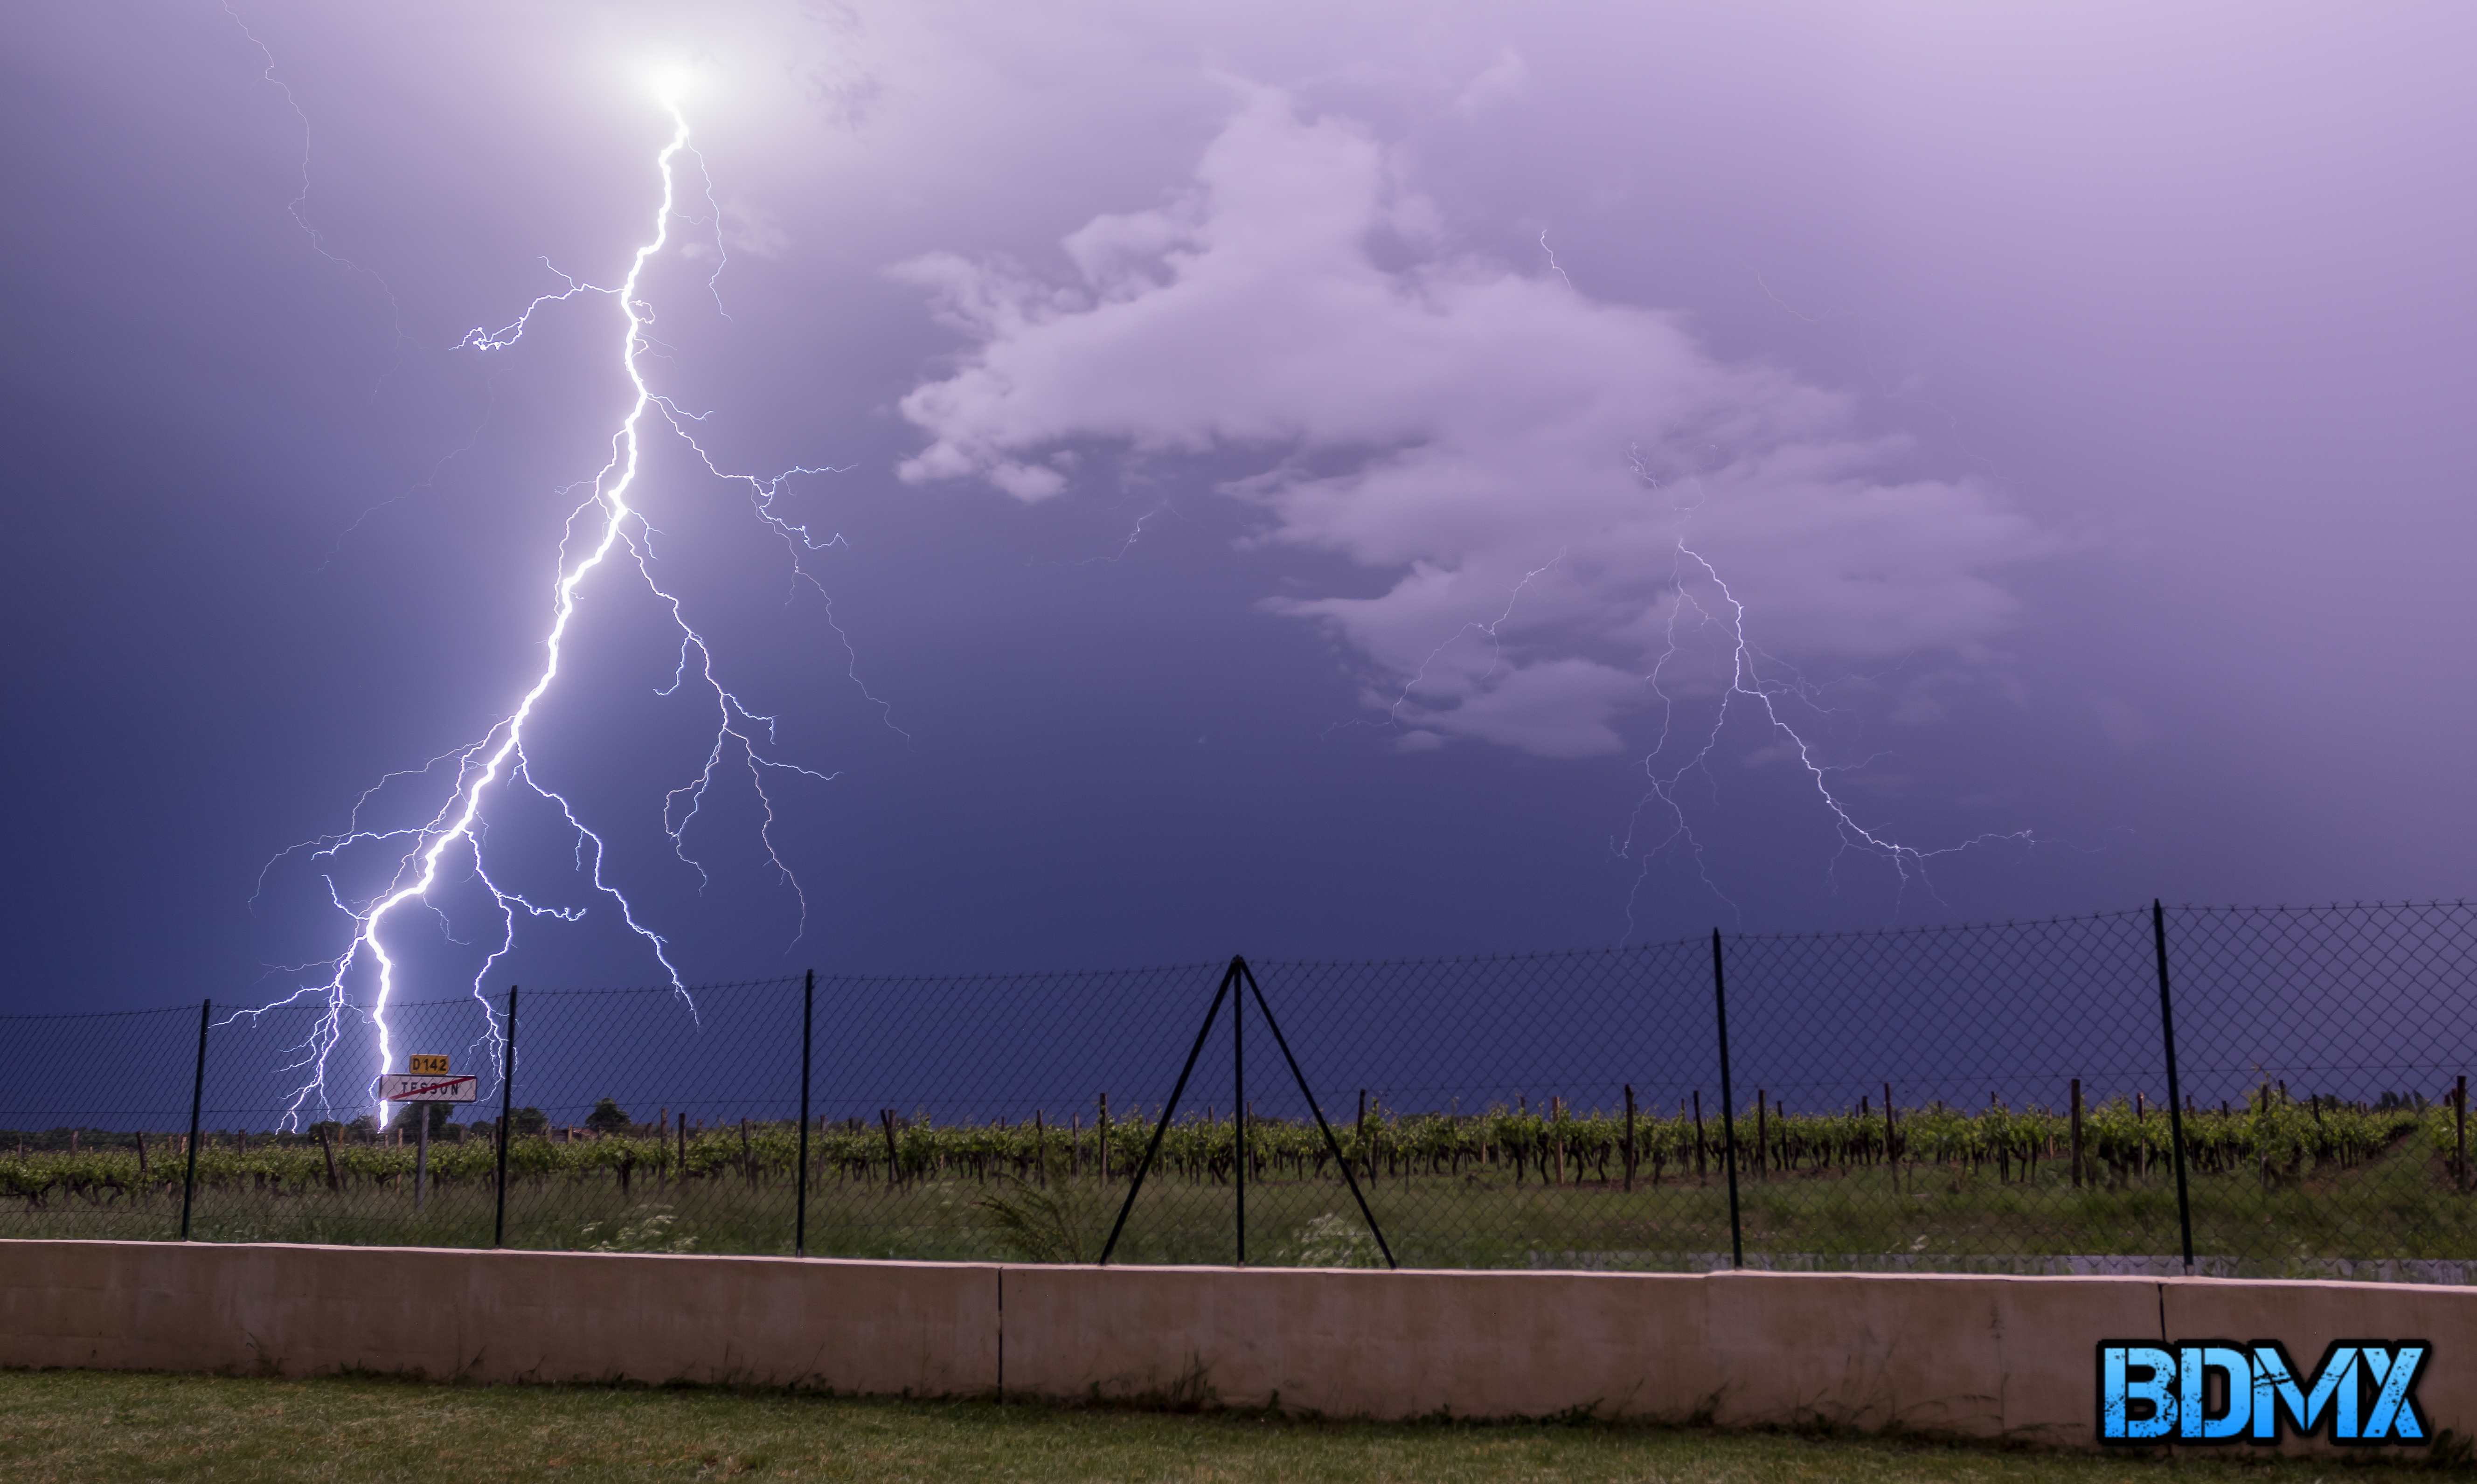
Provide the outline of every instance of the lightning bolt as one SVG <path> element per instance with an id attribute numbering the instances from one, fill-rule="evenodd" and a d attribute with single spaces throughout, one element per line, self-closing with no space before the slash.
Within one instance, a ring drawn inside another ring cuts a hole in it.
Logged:
<path id="1" fill-rule="evenodd" d="M 841 471 L 799 465 L 768 477 L 724 471 L 689 431 L 705 415 L 685 413 L 648 383 L 639 357 L 654 349 L 652 306 L 639 294 L 647 265 L 664 252 L 678 213 L 677 161 L 685 153 L 706 173 L 673 85 L 658 90 L 673 128 L 655 159 L 661 190 L 650 238 L 637 248 L 616 287 L 600 287 L 550 268 L 563 287 L 535 297 L 515 319 L 496 330 L 475 328 L 457 347 L 479 354 L 499 354 L 519 343 L 535 313 L 588 295 L 608 298 L 619 312 L 618 360 L 634 396 L 612 435 L 610 458 L 590 478 L 568 488 L 589 490 L 568 516 L 556 559 L 542 667 L 514 706 L 477 740 L 433 758 L 420 767 L 386 774 L 357 799 L 342 830 L 290 846 L 276 859 L 306 849 L 313 860 L 332 861 L 352 846 L 386 846 L 396 853 L 388 883 L 374 897 L 347 902 L 330 874 L 329 900 L 351 921 L 349 943 L 336 957 L 317 966 L 327 976 L 319 982 L 229 1019 L 256 1018 L 285 1005 L 314 1004 L 320 1010 L 285 1070 L 303 1074 L 279 1127 L 297 1127 L 312 1100 L 328 1107 L 327 1060 L 354 1021 L 365 1021 L 374 1033 L 380 1069 L 395 1064 L 393 1029 L 388 1019 L 399 983 L 387 931 L 409 909 L 419 906 L 446 920 L 431 897 L 444 881 L 478 882 L 496 909 L 492 941 L 469 986 L 486 1018 L 482 1041 L 493 1068 L 504 1045 L 499 1011 L 484 994 L 492 968 L 513 948 L 520 918 L 579 919 L 584 907 L 542 906 L 493 878 L 486 860 L 487 800 L 516 788 L 557 808 L 572 834 L 575 866 L 643 944 L 692 1016 L 695 1009 L 664 936 L 642 920 L 625 893 L 606 877 L 607 844 L 568 798 L 543 779 L 527 750 L 526 726 L 562 673 L 563 651 L 588 580 L 606 566 L 631 566 L 679 631 L 679 658 L 670 685 L 656 693 L 672 696 L 692 686 L 712 703 L 715 732 L 696 777 L 665 795 L 661 819 L 678 856 L 705 877 L 687 835 L 720 773 L 743 770 L 762 812 L 761 845 L 798 903 L 805 933 L 809 902 L 774 833 L 779 818 L 769 781 L 787 775 L 829 783 L 837 776 L 771 756 L 777 717 L 752 709 L 719 678 L 713 650 L 690 621 L 684 603 L 655 578 L 652 543 L 658 532 L 631 500 L 651 418 L 685 441 L 716 477 L 747 486 L 756 515 L 790 550 L 795 576 L 827 598 L 828 620 L 851 656 L 849 674 L 858 683 L 858 657 L 833 615 L 830 596 L 802 558 L 843 543 L 839 536 L 820 537 L 775 507 L 787 480 Z M 452 763 L 454 781 L 445 800 L 417 825 L 384 830 L 363 826 L 363 813 L 391 780 L 430 777 Z M 358 973 L 375 976 L 367 1004 L 357 1003 L 348 987 Z M 366 1092 L 381 1124 L 393 1106 Z M 704 195 L 719 232 L 711 177 Z"/>
<path id="2" fill-rule="evenodd" d="M 1643 679 L 1661 712 L 1658 738 L 1641 763 L 1648 784 L 1611 847 L 1616 856 L 1639 863 L 1624 903 L 1627 942 L 1635 936 L 1639 897 L 1655 860 L 1675 850 L 1689 855 L 1704 886 L 1734 914 L 1739 909 L 1717 881 L 1681 792 L 1689 776 L 1700 773 L 1711 782 L 1710 764 L 1732 718 L 1742 710 L 1794 756 L 1840 841 L 1826 872 L 1836 880 L 1841 860 L 1854 853 L 1889 864 L 1898 883 L 1894 912 L 1914 882 L 1940 902 L 1929 867 L 1934 860 L 1999 842 L 2038 843 L 2033 831 L 1988 832 L 1951 845 L 1924 849 L 1864 823 L 1833 786 L 1833 775 L 1875 762 L 1827 763 L 1784 708 L 1792 699 L 1821 711 L 1815 689 L 1790 667 L 1762 650 L 1751 639 L 1748 610 L 1711 559 L 1689 542 L 1688 533 L 1701 498 L 1678 506 L 1679 532 L 1671 555 L 1663 647 Z M 1504 631 L 1526 590 L 1566 557 L 1563 547 L 1513 585 L 1503 609 L 1493 619 L 1467 621 L 1443 639 L 1405 679 L 1380 722 L 1354 721 L 1326 728 L 1328 737 L 1341 725 L 1399 726 L 1431 668 L 1456 644 L 1475 634 L 1491 645 L 1490 663 L 1483 682 L 1504 664 Z M 1716 626 L 1725 637 L 1727 679 L 1707 726 L 1696 734 L 1680 722 L 1680 698 L 1670 688 L 1669 672 L 1684 655 L 1693 632 Z M 1542 230 L 1537 239 L 1546 266 L 1569 290 L 1576 288 Z M 1662 484 L 1637 447 L 1630 460 L 1637 478 L 1655 491 Z"/>
<path id="3" fill-rule="evenodd" d="M 1523 592 L 1531 583 L 1564 560 L 1568 548 L 1561 547 L 1547 562 L 1527 571 L 1510 590 L 1507 604 L 1494 620 L 1469 620 L 1435 647 L 1407 680 L 1388 711 L 1387 726 L 1399 726 L 1401 713 L 1431 666 L 1465 635 L 1476 633 L 1485 636 L 1490 645 L 1490 665 L 1473 685 L 1483 684 L 1493 675 L 1503 663 L 1502 626 L 1510 621 Z"/>
<path id="4" fill-rule="evenodd" d="M 1914 880 L 1940 903 L 1927 863 L 1998 841 L 2036 843 L 2032 830 L 1983 833 L 1956 844 L 1925 850 L 1863 825 L 1831 786 L 1831 776 L 1876 761 L 1871 757 L 1851 765 L 1819 762 L 1815 747 L 1781 712 L 1787 695 L 1815 706 L 1814 691 L 1795 670 L 1764 652 L 1749 640 L 1746 609 L 1711 560 L 1688 542 L 1687 528 L 1703 501 L 1679 506 L 1680 532 L 1674 543 L 1670 575 L 1672 597 L 1664 625 L 1664 646 L 1644 679 L 1661 709 L 1658 738 L 1641 764 L 1649 785 L 1630 816 L 1614 853 L 1639 863 L 1625 901 L 1626 940 L 1634 937 L 1637 901 L 1653 861 L 1674 847 L 1689 853 L 1703 885 L 1735 915 L 1739 908 L 1714 878 L 1703 843 L 1694 831 L 1678 792 L 1689 774 L 1700 772 L 1711 783 L 1709 764 L 1734 709 L 1741 705 L 1758 712 L 1760 724 L 1790 749 L 1832 820 L 1840 844 L 1826 871 L 1836 877 L 1839 861 L 1853 852 L 1888 863 L 1896 875 L 1895 914 Z M 1677 700 L 1664 685 L 1664 675 L 1682 651 L 1680 620 L 1690 612 L 1697 629 L 1717 624 L 1726 630 L 1729 678 L 1708 727 L 1682 765 L 1664 770 L 1663 762 L 1677 732 Z M 1666 829 L 1654 843 L 1637 850 L 1646 813 L 1664 819 Z M 1559 263 L 1543 229 L 1538 240 L 1549 269 L 1573 289 L 1573 281 Z M 1629 454 L 1634 473 L 1651 490 L 1662 487 L 1638 447 Z M 1787 674 L 1786 682 L 1764 675 L 1764 662 Z"/>
<path id="5" fill-rule="evenodd" d="M 278 90 L 301 126 L 302 145 L 298 167 L 298 187 L 286 209 L 315 253 L 354 275 L 367 278 L 377 288 L 388 306 L 392 336 L 399 348 L 410 342 L 403 326 L 401 305 L 391 285 L 373 268 L 329 249 L 325 236 L 310 215 L 309 203 L 313 190 L 312 166 L 313 133 L 309 116 L 289 84 L 280 74 L 275 55 L 228 0 L 223 0 L 221 9 L 246 41 L 260 53 L 265 63 L 261 80 Z M 379 389 L 374 387 L 371 396 L 376 397 Z"/>
<path id="6" fill-rule="evenodd" d="M 1895 910 L 1914 880 L 1940 903 L 1927 863 L 1998 841 L 2036 843 L 2032 830 L 1984 833 L 1955 844 L 1924 850 L 1862 824 L 1831 786 L 1831 776 L 1875 761 L 1833 765 L 1818 761 L 1814 745 L 1783 715 L 1782 700 L 1792 695 L 1814 705 L 1813 692 L 1793 670 L 1784 679 L 1764 677 L 1763 664 L 1789 670 L 1750 641 L 1746 608 L 1710 559 L 1690 545 L 1682 527 L 1671 559 L 1672 600 L 1664 622 L 1664 644 L 1644 680 L 1662 708 L 1658 738 L 1642 763 L 1649 786 L 1632 813 L 1616 855 L 1639 861 L 1637 875 L 1626 900 L 1627 939 L 1633 938 L 1637 898 L 1653 861 L 1673 847 L 1689 853 L 1705 886 L 1734 913 L 1738 905 L 1718 887 L 1678 792 L 1689 774 L 1701 772 L 1710 783 L 1709 764 L 1735 707 L 1752 708 L 1758 723 L 1791 750 L 1831 819 L 1840 843 L 1827 872 L 1837 872 L 1839 860 L 1853 852 L 1889 864 L 1897 879 Z M 1690 613 L 1696 629 L 1716 625 L 1723 629 L 1729 677 L 1708 726 L 1682 764 L 1664 771 L 1663 761 L 1676 736 L 1677 698 L 1664 686 L 1664 675 L 1684 648 L 1679 623 Z M 1646 812 L 1665 821 L 1665 833 L 1637 852 Z M 1632 460 L 1637 476 L 1655 489 L 1659 484 L 1637 451 Z M 1689 522 L 1698 503 L 1679 509 L 1680 522 Z"/>
<path id="7" fill-rule="evenodd" d="M 1544 228 L 1539 235 L 1538 242 L 1545 257 L 1548 267 L 1572 290 L 1575 287 L 1572 280 L 1560 264 L 1548 240 L 1548 231 Z"/>
<path id="8" fill-rule="evenodd" d="M 1490 644 L 1490 665 L 1471 685 L 1475 688 L 1492 677 L 1504 662 L 1503 626 L 1510 621 L 1524 591 L 1536 580 L 1563 561 L 1569 548 L 1562 546 L 1544 564 L 1530 569 L 1512 587 L 1503 609 L 1493 620 L 1469 619 L 1438 643 L 1404 681 L 1381 723 L 1356 717 L 1330 723 L 1321 734 L 1327 740 L 1343 728 L 1368 727 L 1401 729 L 1403 709 L 1412 703 L 1414 695 L 1433 666 L 1463 638 L 1475 633 L 1484 637 Z"/>

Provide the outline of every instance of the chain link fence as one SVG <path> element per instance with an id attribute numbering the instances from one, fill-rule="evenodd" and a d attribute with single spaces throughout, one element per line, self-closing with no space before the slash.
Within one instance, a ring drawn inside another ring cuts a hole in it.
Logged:
<path id="1" fill-rule="evenodd" d="M 2158 909 L 2030 922 L 1844 934 L 1735 935 L 1606 950 L 1447 961 L 1200 963 L 1132 970 L 932 978 L 801 977 L 678 990 L 531 991 L 337 1011 L 326 1004 L 0 1019 L 0 1235 L 813 1254 L 888 1258 L 1698 1270 L 1718 1268 L 2327 1276 L 2461 1283 L 2477 1279 L 2477 1218 L 2466 1115 L 2477 908 L 2430 903 L 2298 909 Z M 472 1101 L 377 1104 L 377 1079 L 442 1056 Z"/>

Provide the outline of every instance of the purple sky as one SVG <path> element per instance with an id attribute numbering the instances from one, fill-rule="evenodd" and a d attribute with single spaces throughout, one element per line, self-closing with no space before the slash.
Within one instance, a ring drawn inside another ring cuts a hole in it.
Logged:
<path id="1" fill-rule="evenodd" d="M 265 997 L 351 941 L 317 862 L 284 847 L 340 829 L 362 790 L 484 735 L 538 674 L 560 535 L 628 401 L 609 298 L 548 305 L 509 350 L 456 348 L 573 276 L 614 284 L 651 224 L 666 119 L 647 77 L 676 63 L 719 224 L 691 165 L 671 249 L 647 265 L 648 373 L 726 469 L 837 468 L 786 483 L 775 512 L 825 538 L 806 587 L 747 497 L 663 433 L 638 486 L 657 569 L 800 775 L 774 777 L 772 837 L 810 908 L 766 859 L 744 769 L 720 781 L 677 852 L 660 811 L 713 745 L 660 604 L 634 575 L 591 582 L 526 755 L 610 842 L 607 868 L 692 980 L 818 967 L 915 971 L 1260 955 L 1489 952 L 1692 932 L 2040 915 L 2143 901 L 2460 896 L 2471 891 L 2472 344 L 2476 13 L 2462 5 L 1722 6 L 907 5 L 324 8 L 235 0 L 21 19 L 5 65 L 13 160 L 5 363 L 12 481 L 5 759 L 18 806 L 6 912 L 20 1007 Z M 484 810 L 502 884 L 584 920 L 531 919 L 493 977 L 559 985 L 659 978 L 540 798 L 513 792 Z M 410 981 L 453 994 L 497 929 L 457 864 L 427 913 L 396 918 Z M 364 824 L 408 828 L 448 797 L 444 769 L 374 794 Z M 326 863 L 347 903 L 382 891 L 397 857 L 367 843 Z"/>

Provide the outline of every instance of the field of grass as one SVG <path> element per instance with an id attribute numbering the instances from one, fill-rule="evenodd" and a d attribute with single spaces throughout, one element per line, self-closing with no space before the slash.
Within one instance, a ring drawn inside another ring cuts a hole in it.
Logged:
<path id="1" fill-rule="evenodd" d="M 484 1484 L 565 1480 L 596 1484 L 713 1479 L 861 1481 L 1348 1481 L 1358 1484 L 1508 1484 L 1546 1480 L 1676 1484 L 1889 1484 L 2259 1480 L 2265 1484 L 2332 1478 L 2333 1467 L 2224 1455 L 2076 1456 L 1916 1442 L 1565 1423 L 1333 1423 L 1254 1415 L 1170 1415 L 975 1401 L 906 1402 L 707 1390 L 444 1387 L 384 1379 L 277 1380 L 75 1371 L 0 1371 L 0 1477 L 18 1484 L 390 1484 L 410 1477 Z"/>
<path id="2" fill-rule="evenodd" d="M 2172 1255 L 2180 1243 L 2164 1118 L 2116 1103 L 2087 1111 L 2077 1173 L 2066 1117 L 2040 1110 L 1913 1109 L 1740 1119 L 1740 1216 L 1749 1262 L 1788 1266 L 2040 1268 L 2068 1258 Z M 1718 1128 L 1683 1119 L 1575 1113 L 1554 1106 L 1463 1117 L 1385 1115 L 1337 1131 L 1397 1260 L 1406 1266 L 1697 1269 L 1725 1262 L 1731 1239 Z M 2289 1103 L 2265 1089 L 2254 1107 L 2188 1120 L 2196 1250 L 2219 1272 L 2330 1275 L 2333 1260 L 2465 1260 L 2477 1253 L 2477 1202 L 2458 1179 L 2458 1127 L 2449 1109 L 2371 1109 Z M 888 1115 L 881 1122 L 813 1129 L 807 1250 L 856 1257 L 1088 1261 L 1098 1256 L 1151 1125 L 1122 1119 L 1107 1150 L 1089 1124 L 935 1124 Z M 792 1250 L 797 1129 L 752 1123 L 695 1131 L 520 1134 L 512 1145 L 508 1245 L 536 1248 L 783 1252 Z M 200 1240 L 488 1245 L 495 1202 L 493 1145 L 476 1137 L 435 1145 L 424 1209 L 413 1209 L 410 1147 L 328 1136 L 214 1135 L 200 1151 L 193 1232 Z M 162 1143 L 142 1170 L 133 1147 L 87 1144 L 0 1154 L 0 1236 L 172 1237 L 179 1228 L 178 1147 Z M 1382 1261 L 1314 1125 L 1264 1119 L 1250 1137 L 1247 1258 L 1266 1265 L 1369 1266 Z M 1227 1119 L 1174 1124 L 1116 1254 L 1130 1262 L 1228 1262 L 1235 1254 L 1235 1139 Z"/>

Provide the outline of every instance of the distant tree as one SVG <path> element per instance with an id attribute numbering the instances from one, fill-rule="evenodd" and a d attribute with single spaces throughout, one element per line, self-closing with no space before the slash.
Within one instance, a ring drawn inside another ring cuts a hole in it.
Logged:
<path id="1" fill-rule="evenodd" d="M 599 1099 L 584 1120 L 584 1127 L 596 1134 L 609 1136 L 623 1133 L 633 1126 L 633 1120 L 629 1114 L 618 1106 L 613 1098 L 606 1096 Z"/>

